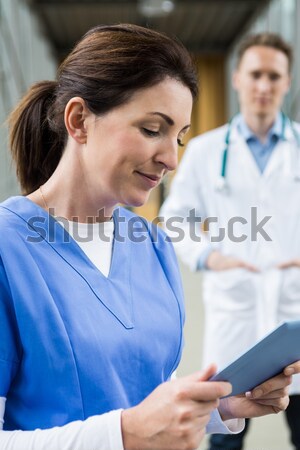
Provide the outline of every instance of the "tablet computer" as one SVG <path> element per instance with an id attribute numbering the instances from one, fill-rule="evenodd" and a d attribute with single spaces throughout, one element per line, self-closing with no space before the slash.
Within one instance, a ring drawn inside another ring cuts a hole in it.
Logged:
<path id="1" fill-rule="evenodd" d="M 300 320 L 284 322 L 229 365 L 211 377 L 210 381 L 229 381 L 232 385 L 232 392 L 230 396 L 241 394 L 251 390 L 268 379 L 280 373 L 288 365 L 300 359 Z"/>

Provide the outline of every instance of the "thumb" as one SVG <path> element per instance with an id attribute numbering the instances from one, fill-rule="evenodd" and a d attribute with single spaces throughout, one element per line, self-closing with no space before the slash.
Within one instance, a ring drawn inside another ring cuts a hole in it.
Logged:
<path id="1" fill-rule="evenodd" d="M 217 367 L 215 363 L 211 364 L 200 372 L 200 376 L 198 378 L 199 381 L 206 381 L 210 379 L 216 372 L 217 371 Z"/>
<path id="2" fill-rule="evenodd" d="M 187 377 L 190 381 L 197 382 L 205 382 L 209 381 L 212 376 L 216 373 L 217 369 L 217 368 L 216 364 L 210 364 L 210 365 L 201 371 L 199 371 Z M 215 382 L 212 381 L 206 384 L 210 385 L 214 384 L 217 391 L 214 390 L 214 393 L 217 393 L 217 397 L 224 397 L 228 395 L 232 392 L 232 387 L 230 383 L 228 382 Z"/>
<path id="3" fill-rule="evenodd" d="M 209 366 L 201 371 L 199 371 L 188 376 L 189 379 L 190 377 L 190 380 L 197 381 L 207 381 L 216 373 L 217 369 L 217 368 L 216 364 L 210 364 Z"/>

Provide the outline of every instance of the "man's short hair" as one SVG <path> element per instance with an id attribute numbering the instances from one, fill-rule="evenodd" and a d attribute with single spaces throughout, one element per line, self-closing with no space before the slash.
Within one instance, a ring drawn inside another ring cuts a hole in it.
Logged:
<path id="1" fill-rule="evenodd" d="M 291 72 L 293 61 L 293 50 L 291 46 L 279 35 L 274 33 L 265 32 L 261 33 L 248 35 L 240 44 L 237 50 L 237 68 L 240 63 L 243 56 L 247 49 L 254 46 L 264 46 L 273 48 L 280 51 L 286 55 L 288 60 L 289 72 Z"/>

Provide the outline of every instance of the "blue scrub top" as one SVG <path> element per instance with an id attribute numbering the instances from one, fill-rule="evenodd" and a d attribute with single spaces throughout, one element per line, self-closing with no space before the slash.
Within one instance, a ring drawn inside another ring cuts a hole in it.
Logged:
<path id="1" fill-rule="evenodd" d="M 97 269 L 77 244 L 59 223 L 42 209 L 25 197 L 13 197 L 0 205 L 0 396 L 7 396 L 4 430 L 18 429 L 29 430 L 63 425 L 74 420 L 83 420 L 90 416 L 138 404 L 158 385 L 168 379 L 179 363 L 183 341 L 182 331 L 184 319 L 182 286 L 173 247 L 163 231 L 121 207 L 114 211 L 115 233 L 111 266 L 108 279 Z"/>

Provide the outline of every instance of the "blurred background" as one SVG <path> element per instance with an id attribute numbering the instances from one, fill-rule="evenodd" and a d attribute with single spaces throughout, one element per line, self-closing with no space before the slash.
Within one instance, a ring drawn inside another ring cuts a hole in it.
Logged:
<path id="1" fill-rule="evenodd" d="M 300 73 L 300 55 L 296 51 L 300 43 L 300 29 L 296 26 L 300 21 L 300 0 L 103 0 L 0 0 L 0 196 L 0 201 L 9 196 L 18 193 L 18 187 L 7 149 L 7 134 L 4 122 L 9 112 L 28 87 L 37 80 L 54 78 L 58 64 L 70 50 L 78 39 L 90 28 L 98 24 L 109 24 L 127 22 L 150 27 L 178 37 L 187 47 L 194 56 L 199 71 L 200 87 L 200 95 L 193 112 L 193 125 L 188 138 L 225 123 L 237 110 L 237 102 L 231 87 L 230 74 L 235 61 L 235 48 L 240 39 L 249 32 L 274 31 L 280 34 L 295 47 L 295 62 L 293 70 L 294 81 L 285 105 L 285 112 L 293 119 L 300 119 L 300 85 L 297 81 Z M 168 188 L 167 182 L 154 192 L 149 203 L 138 211 L 149 219 L 156 217 L 162 199 Z"/>
<path id="2" fill-rule="evenodd" d="M 295 55 L 292 86 L 283 109 L 293 119 L 300 120 L 300 54 L 296 50 L 300 44 L 300 0 L 294 0 L 18 0 L 0 0 L 0 200 L 20 193 L 7 147 L 6 117 L 21 96 L 33 82 L 43 79 L 53 79 L 58 65 L 82 34 L 94 25 L 127 22 L 150 27 L 178 37 L 187 47 L 194 56 L 199 71 L 200 95 L 193 112 L 192 128 L 188 138 L 225 123 L 237 110 L 237 101 L 231 87 L 231 72 L 235 62 L 235 49 L 240 39 L 249 32 L 270 31 L 280 33 L 294 47 Z M 203 315 L 200 295 L 201 289 L 201 274 L 192 274 L 181 266 L 187 305 L 186 347 L 179 370 L 180 376 L 200 368 Z M 275 417 L 256 420 L 247 439 L 247 450 L 289 450 L 283 414 Z M 152 221 L 157 215 L 162 201 L 168 190 L 170 178 L 152 193 L 148 204 L 136 211 Z M 205 449 L 205 442 L 200 448 Z M 184 150 L 180 150 L 181 157 Z"/>

